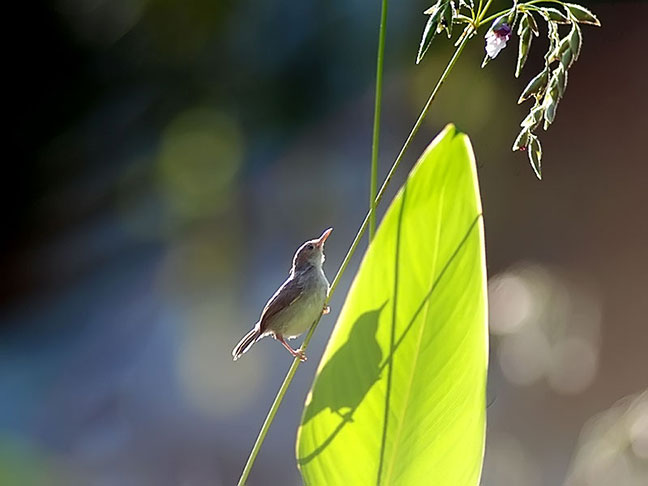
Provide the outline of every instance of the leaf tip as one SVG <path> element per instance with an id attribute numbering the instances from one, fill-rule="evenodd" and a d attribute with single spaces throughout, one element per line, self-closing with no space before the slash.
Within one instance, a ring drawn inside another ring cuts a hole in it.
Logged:
<path id="1" fill-rule="evenodd" d="M 457 129 L 456 125 L 453 123 L 448 123 L 437 137 L 442 138 L 446 136 L 450 137 L 454 139 L 456 137 L 461 135 L 462 133 L 461 131 Z"/>

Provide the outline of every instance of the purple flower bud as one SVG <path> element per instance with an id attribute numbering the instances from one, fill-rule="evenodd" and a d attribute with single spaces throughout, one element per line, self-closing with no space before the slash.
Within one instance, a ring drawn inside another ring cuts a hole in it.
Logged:
<path id="1" fill-rule="evenodd" d="M 491 59 L 495 58 L 506 45 L 511 36 L 511 30 L 510 26 L 498 19 L 493 24 L 491 28 L 487 33 L 485 37 L 486 41 L 485 49 L 487 54 Z"/>

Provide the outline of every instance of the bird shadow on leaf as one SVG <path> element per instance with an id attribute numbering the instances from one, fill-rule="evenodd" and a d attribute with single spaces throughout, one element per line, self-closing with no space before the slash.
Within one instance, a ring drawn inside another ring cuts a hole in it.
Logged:
<path id="1" fill-rule="evenodd" d="M 331 357 L 319 373 L 313 388 L 310 401 L 305 410 L 302 422 L 304 425 L 320 413 L 327 409 L 339 415 L 340 422 L 327 439 L 322 442 L 312 453 L 298 459 L 300 465 L 306 464 L 315 457 L 332 442 L 335 437 L 347 423 L 353 422 L 353 414 L 373 385 L 379 380 L 383 355 L 376 338 L 380 314 L 387 303 L 386 301 L 379 308 L 366 312 L 359 316 L 351 329 L 348 339 Z M 340 380 L 340 376 L 349 377 L 350 373 L 354 375 L 351 379 Z"/>
<path id="2" fill-rule="evenodd" d="M 343 417 L 350 416 L 352 411 L 358 406 L 366 393 L 380 377 L 379 369 L 382 358 L 382 351 L 376 339 L 376 334 L 380 314 L 385 306 L 386 301 L 378 309 L 366 312 L 359 316 L 352 328 L 347 340 L 328 361 L 319 374 L 312 393 L 312 399 L 306 409 L 303 420 L 305 424 L 323 410 L 327 408 Z M 348 389 L 340 389 L 341 381 L 339 376 L 347 376 L 352 372 L 355 377 L 344 382 L 354 382 L 354 386 Z"/>

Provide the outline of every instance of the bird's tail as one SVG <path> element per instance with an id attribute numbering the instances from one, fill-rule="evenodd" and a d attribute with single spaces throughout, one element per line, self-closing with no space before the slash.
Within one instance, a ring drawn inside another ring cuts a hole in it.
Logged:
<path id="1" fill-rule="evenodd" d="M 251 346 L 261 337 L 261 333 L 260 326 L 255 325 L 255 327 L 245 335 L 235 347 L 232 352 L 233 360 L 236 361 L 243 354 L 248 351 Z"/>

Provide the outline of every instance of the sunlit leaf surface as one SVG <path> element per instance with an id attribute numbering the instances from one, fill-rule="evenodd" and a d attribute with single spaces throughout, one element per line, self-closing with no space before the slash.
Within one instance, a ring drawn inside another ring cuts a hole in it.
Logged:
<path id="1" fill-rule="evenodd" d="M 306 486 L 417 485 L 458 486 L 479 484 L 485 431 L 485 394 L 487 363 L 487 311 L 483 229 L 475 163 L 469 139 L 450 125 L 427 148 L 388 210 L 356 276 L 322 360 L 306 404 L 297 440 L 297 460 Z"/>

